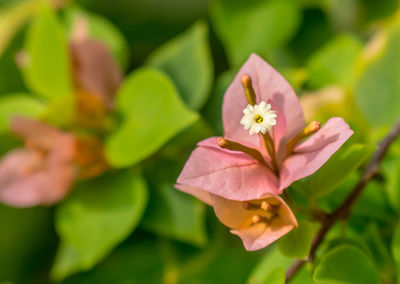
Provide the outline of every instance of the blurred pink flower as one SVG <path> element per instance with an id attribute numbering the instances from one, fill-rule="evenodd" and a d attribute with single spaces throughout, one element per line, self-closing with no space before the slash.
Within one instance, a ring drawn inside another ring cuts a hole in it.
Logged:
<path id="1" fill-rule="evenodd" d="M 315 172 L 334 154 L 353 133 L 346 122 L 340 118 L 331 118 L 320 130 L 320 123 L 313 122 L 306 126 L 302 108 L 294 91 L 281 75 L 257 55 L 253 54 L 239 71 L 234 80 L 225 93 L 223 109 L 224 138 L 212 137 L 200 142 L 190 157 L 177 180 L 177 188 L 193 195 L 214 207 L 217 216 L 224 224 L 233 229 L 232 232 L 240 236 L 248 250 L 260 249 L 291 230 L 297 224 L 293 215 L 283 200 L 278 197 L 290 184 Z M 269 210 L 250 209 L 244 207 L 250 202 L 260 205 L 265 198 L 271 198 L 279 201 L 276 217 L 269 218 L 261 213 Z M 237 220 L 247 220 L 239 227 L 230 222 L 232 216 L 236 216 Z M 249 223 L 246 217 L 255 215 L 253 222 Z M 303 144 L 298 142 L 312 134 Z"/>
<path id="2" fill-rule="evenodd" d="M 41 122 L 23 118 L 15 117 L 11 123 L 11 130 L 25 140 L 25 147 L 11 151 L 0 160 L 0 201 L 6 204 L 17 207 L 28 207 L 40 204 L 46 205 L 55 203 L 64 197 L 71 187 L 76 174 L 75 166 L 73 162 L 75 153 L 75 137 L 73 134 L 65 133 Z"/>

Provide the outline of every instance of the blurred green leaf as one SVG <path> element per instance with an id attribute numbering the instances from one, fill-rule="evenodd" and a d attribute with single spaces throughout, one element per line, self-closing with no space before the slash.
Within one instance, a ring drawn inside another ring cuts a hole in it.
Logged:
<path id="1" fill-rule="evenodd" d="M 208 41 L 208 28 L 205 22 L 199 21 L 193 25 L 190 29 L 165 44 L 151 54 L 148 60 L 149 65 L 160 69 L 170 76 L 176 85 L 184 102 L 191 108 L 198 110 L 204 105 L 210 93 L 213 76 L 213 66 Z"/>
<path id="2" fill-rule="evenodd" d="M 382 166 L 382 173 L 384 174 L 386 181 L 385 187 L 384 188 L 388 197 L 388 200 L 391 205 L 393 209 L 400 213 L 400 159 L 396 156 L 394 157 L 388 157 L 383 161 Z"/>
<path id="3" fill-rule="evenodd" d="M 300 190 L 316 198 L 319 198 L 328 194 L 336 188 L 345 180 L 372 154 L 375 149 L 374 146 L 358 144 L 353 144 L 347 147 L 343 147 L 336 152 L 316 173 L 296 183 L 294 186 Z"/>
<path id="4" fill-rule="evenodd" d="M 0 252 L 0 281 L 10 281 L 16 283 L 34 283 L 34 278 L 38 279 L 39 274 L 50 264 L 53 250 L 55 249 L 56 241 L 56 237 L 53 231 L 51 209 L 42 207 L 26 208 L 13 208 L 0 204 Z"/>
<path id="5" fill-rule="evenodd" d="M 395 272 L 394 263 L 390 253 L 389 249 L 382 238 L 381 232 L 379 227 L 374 223 L 369 223 L 368 226 L 362 236 L 366 244 L 366 246 L 370 252 L 373 260 L 381 277 L 384 282 L 390 283 L 395 276 Z"/>
<path id="6" fill-rule="evenodd" d="M 270 280 L 274 272 L 281 273 L 280 270 L 283 269 L 288 269 L 294 260 L 281 254 L 277 246 L 275 245 L 271 245 L 259 263 L 255 266 L 246 283 L 248 284 L 263 283 L 269 283 L 266 279 Z M 313 283 L 313 282 L 309 273 L 307 270 L 307 266 L 304 266 L 299 272 L 292 280 L 291 283 L 298 284 Z"/>
<path id="7" fill-rule="evenodd" d="M 398 281 L 400 281 L 400 222 L 398 222 L 395 228 L 394 235 L 393 233 L 392 245 L 391 247 L 393 256 L 396 263 L 397 277 Z"/>
<path id="8" fill-rule="evenodd" d="M 211 125 L 218 135 L 222 136 L 224 135 L 222 117 L 222 107 L 224 95 L 226 90 L 232 82 L 236 74 L 236 70 L 230 70 L 221 74 L 217 77 L 215 85 L 210 98 L 205 106 L 203 111 L 205 120 Z"/>
<path id="9" fill-rule="evenodd" d="M 15 1 L 4 7 L 0 10 L 0 58 L 7 46 L 14 36 L 18 31 L 25 23 L 35 11 L 38 5 L 38 1 L 21 1 L 17 2 Z"/>
<path id="10" fill-rule="evenodd" d="M 82 183 L 76 187 L 72 195 L 58 207 L 56 214 L 56 229 L 61 238 L 61 242 L 51 274 L 53 279 L 60 280 L 76 272 L 90 269 L 106 256 L 112 249 L 129 235 L 136 226 L 141 218 L 147 203 L 147 187 L 140 175 L 127 171 L 104 175 L 97 179 Z"/>
<path id="11" fill-rule="evenodd" d="M 211 18 L 216 31 L 224 46 L 230 62 L 233 65 L 240 65 L 254 52 L 259 54 L 264 58 L 272 50 L 283 45 L 288 42 L 297 30 L 301 17 L 301 11 L 298 1 L 292 0 L 275 0 L 259 1 L 255 0 L 247 1 L 213 0 L 210 5 Z"/>
<path id="12" fill-rule="evenodd" d="M 372 126 L 391 126 L 398 120 L 400 111 L 400 77 L 400 54 L 398 51 L 400 48 L 400 23 L 395 23 L 386 30 L 382 30 L 373 38 L 366 48 L 363 56 L 359 63 L 358 71 L 360 74 L 356 84 L 355 93 L 357 103 L 366 118 Z"/>
<path id="13" fill-rule="evenodd" d="M 279 239 L 278 246 L 279 250 L 283 255 L 294 258 L 304 259 L 308 256 L 312 241 L 314 233 L 314 227 L 312 223 L 307 221 L 300 221 L 298 227 L 293 228 L 288 234 Z"/>
<path id="14" fill-rule="evenodd" d="M 329 85 L 337 84 L 347 86 L 351 85 L 352 81 L 355 79 L 354 74 L 354 68 L 356 60 L 360 54 L 362 49 L 362 43 L 356 36 L 349 34 L 339 34 L 333 38 L 320 49 L 313 54 L 307 63 L 309 71 L 309 83 L 311 87 L 317 89 Z"/>
<path id="15" fill-rule="evenodd" d="M 9 124 L 11 119 L 15 116 L 21 116 L 31 118 L 37 118 L 44 112 L 45 108 L 44 104 L 39 101 L 28 94 L 20 93 L 14 93 L 16 94 L 11 94 L 0 97 L 0 133 L 3 133 L 9 129 Z"/>
<path id="16" fill-rule="evenodd" d="M 104 284 L 116 283 L 117 284 L 141 284 L 146 283 L 150 284 L 163 283 L 163 275 L 164 265 L 159 251 L 159 247 L 153 236 L 146 236 L 146 238 L 140 238 L 136 236 L 135 241 L 121 244 L 109 257 L 92 270 L 73 275 L 61 283 L 68 284 L 85 284 L 89 283 Z"/>
<path id="17" fill-rule="evenodd" d="M 78 6 L 74 5 L 65 11 L 66 13 L 66 22 L 69 35 L 71 36 L 74 30 L 75 22 L 81 18 L 87 19 L 88 23 L 88 27 L 89 37 L 100 41 L 107 45 L 115 59 L 125 70 L 128 66 L 129 60 L 129 51 L 128 44 L 122 33 L 114 26 L 114 24 L 107 19 L 97 14 L 92 13 L 84 10 Z"/>
<path id="18" fill-rule="evenodd" d="M 145 227 L 159 234 L 199 246 L 203 246 L 205 243 L 207 238 L 205 230 L 205 205 L 191 196 L 183 193 L 174 188 L 172 184 L 165 183 L 161 184 L 151 192 L 149 205 L 143 221 Z"/>
<path id="19" fill-rule="evenodd" d="M 285 270 L 282 268 L 278 267 L 269 272 L 267 276 L 265 278 L 263 282 L 265 284 L 284 284 L 285 282 Z"/>
<path id="20" fill-rule="evenodd" d="M 117 94 L 117 109 L 124 115 L 124 123 L 118 130 L 109 137 L 106 143 L 106 152 L 109 162 L 115 167 L 125 167 L 134 164 L 150 155 L 157 150 L 168 140 L 180 131 L 194 122 L 199 116 L 185 107 L 178 94 L 174 86 L 167 76 L 160 71 L 149 68 L 141 68 L 130 75 L 124 82 Z"/>
<path id="21" fill-rule="evenodd" d="M 364 252 L 358 248 L 346 245 L 342 245 L 333 249 L 323 256 L 320 262 L 315 269 L 314 276 L 314 280 L 315 280 L 322 284 L 344 283 L 349 284 L 370 284 L 379 283 L 377 272 L 372 262 Z"/>
<path id="22" fill-rule="evenodd" d="M 20 56 L 19 60 L 22 66 L 24 78 L 26 83 L 33 92 L 41 95 L 45 98 L 54 101 L 62 100 L 72 96 L 72 84 L 70 70 L 69 53 L 65 36 L 64 30 L 59 21 L 55 12 L 43 1 L 38 12 L 35 16 L 26 35 L 25 50 Z"/>

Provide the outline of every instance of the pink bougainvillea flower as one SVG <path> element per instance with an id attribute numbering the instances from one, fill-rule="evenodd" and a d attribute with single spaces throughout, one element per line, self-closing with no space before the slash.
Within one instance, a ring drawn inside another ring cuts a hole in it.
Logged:
<path id="1" fill-rule="evenodd" d="M 302 109 L 296 94 L 284 78 L 275 70 L 258 56 L 253 54 L 239 71 L 234 80 L 225 93 L 223 108 L 224 137 L 212 137 L 200 142 L 191 155 L 178 179 L 177 188 L 194 196 L 214 207 L 217 217 L 242 239 L 247 250 L 255 250 L 264 247 L 292 229 L 297 223 L 289 208 L 279 196 L 293 182 L 314 173 L 334 154 L 353 133 L 346 122 L 340 118 L 332 118 L 320 129 L 320 123 L 314 121 L 306 125 Z M 262 204 L 267 204 L 272 206 L 264 206 L 268 210 L 262 210 Z"/>
<path id="2" fill-rule="evenodd" d="M 70 50 L 72 61 L 73 71 L 76 87 L 83 90 L 87 93 L 91 94 L 101 101 L 108 109 L 112 109 L 114 104 L 114 96 L 123 78 L 123 74 L 121 69 L 118 64 L 114 59 L 111 52 L 107 46 L 100 41 L 89 38 L 88 19 L 82 15 L 75 20 L 74 26 L 73 37 L 70 44 Z"/>
<path id="3" fill-rule="evenodd" d="M 25 147 L 11 151 L 0 160 L 0 201 L 6 204 L 17 207 L 27 207 L 42 204 L 48 205 L 56 202 L 63 198 L 70 188 L 73 181 L 76 175 L 76 171 L 73 161 L 75 153 L 75 136 L 68 133 L 62 132 L 57 129 L 43 123 L 33 120 L 16 117 L 11 121 L 11 130 L 25 140 Z"/>

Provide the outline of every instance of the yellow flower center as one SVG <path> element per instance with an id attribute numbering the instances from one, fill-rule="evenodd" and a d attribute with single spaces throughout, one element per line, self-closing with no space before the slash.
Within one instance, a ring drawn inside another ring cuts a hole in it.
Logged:
<path id="1" fill-rule="evenodd" d="M 254 119 L 256 123 L 260 123 L 263 122 L 263 117 L 259 115 L 256 115 L 254 118 Z"/>

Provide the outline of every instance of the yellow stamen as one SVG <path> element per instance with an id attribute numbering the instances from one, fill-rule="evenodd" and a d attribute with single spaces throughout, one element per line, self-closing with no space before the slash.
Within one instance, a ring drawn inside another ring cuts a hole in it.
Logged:
<path id="1" fill-rule="evenodd" d="M 270 207 L 270 206 L 267 201 L 262 201 L 261 206 L 260 206 L 262 210 L 266 211 L 271 208 Z"/>
<path id="2" fill-rule="evenodd" d="M 286 157 L 290 155 L 294 150 L 297 144 L 303 139 L 310 136 L 311 135 L 316 132 L 320 129 L 321 123 L 317 121 L 313 121 L 310 123 L 294 137 L 290 140 L 288 142 L 286 148 Z"/>
<path id="3" fill-rule="evenodd" d="M 252 215 L 251 221 L 252 219 L 252 223 L 255 223 L 253 224 L 258 223 L 261 221 L 261 217 L 258 215 L 254 215 L 253 217 Z"/>
<path id="4" fill-rule="evenodd" d="M 265 161 L 262 155 L 258 150 L 248 147 L 236 142 L 228 140 L 222 137 L 218 137 L 217 139 L 217 143 L 219 147 L 233 151 L 235 151 L 242 152 L 250 156 L 265 166 L 269 167 L 268 166 Z"/>
<path id="5" fill-rule="evenodd" d="M 252 83 L 251 77 L 247 74 L 244 74 L 242 77 L 241 82 L 245 92 L 246 98 L 249 104 L 253 106 L 256 104 L 256 98 L 255 93 L 253 88 Z"/>

